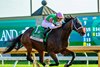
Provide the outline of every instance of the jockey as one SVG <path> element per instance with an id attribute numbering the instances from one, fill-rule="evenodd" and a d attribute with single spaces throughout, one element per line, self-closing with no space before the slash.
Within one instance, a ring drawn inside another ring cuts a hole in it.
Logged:
<path id="1" fill-rule="evenodd" d="M 45 29 L 44 33 L 44 37 L 45 37 L 47 32 L 48 32 L 52 29 L 54 29 L 58 28 L 62 26 L 62 21 L 64 17 L 62 13 L 59 12 L 55 14 L 51 14 L 46 17 L 43 21 L 42 23 L 42 27 L 46 28 Z"/>

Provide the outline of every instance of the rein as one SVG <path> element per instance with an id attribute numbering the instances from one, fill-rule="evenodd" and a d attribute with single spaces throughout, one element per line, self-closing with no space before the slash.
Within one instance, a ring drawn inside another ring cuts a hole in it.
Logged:
<path id="1" fill-rule="evenodd" d="M 82 26 L 81 26 L 77 28 L 74 22 L 74 20 L 72 20 L 73 26 L 75 29 L 76 30 L 78 31 L 80 29 L 84 27 Z"/>

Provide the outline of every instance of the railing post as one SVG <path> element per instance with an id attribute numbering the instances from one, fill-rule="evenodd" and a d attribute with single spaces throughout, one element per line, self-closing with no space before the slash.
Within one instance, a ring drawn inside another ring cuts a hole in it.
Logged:
<path id="1" fill-rule="evenodd" d="M 88 56 L 86 52 L 83 53 L 85 54 L 87 61 L 87 65 L 86 63 L 87 67 L 88 67 L 89 63 Z"/>
<path id="2" fill-rule="evenodd" d="M 31 54 L 33 55 L 33 67 L 36 67 L 36 60 L 35 53 Z"/>
<path id="3" fill-rule="evenodd" d="M 18 60 L 16 60 L 13 67 L 17 67 L 16 66 L 18 62 Z"/>
<path id="4" fill-rule="evenodd" d="M 100 51 L 98 51 L 98 67 L 100 67 Z"/>
<path id="5" fill-rule="evenodd" d="M 2 66 L 4 66 L 4 60 L 2 60 Z M 1 59 L 3 57 L 1 53 L 0 55 Z"/>
<path id="6" fill-rule="evenodd" d="M 33 57 L 33 61 L 34 59 L 33 63 L 33 67 L 39 67 L 41 66 L 37 63 L 35 53 L 32 53 Z"/>

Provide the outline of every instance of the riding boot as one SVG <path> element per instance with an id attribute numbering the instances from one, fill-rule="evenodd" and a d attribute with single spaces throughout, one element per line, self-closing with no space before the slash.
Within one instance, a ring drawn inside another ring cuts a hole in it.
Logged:
<path id="1" fill-rule="evenodd" d="M 45 39 L 47 32 L 51 31 L 50 30 L 50 28 L 46 28 L 48 29 L 45 29 L 44 34 L 44 39 Z"/>
<path id="2" fill-rule="evenodd" d="M 49 33 L 50 29 L 51 28 L 46 28 L 44 32 L 44 35 L 43 40 L 44 38 L 43 42 L 45 46 L 46 51 L 47 51 L 47 47 L 45 38 L 48 31 Z"/>

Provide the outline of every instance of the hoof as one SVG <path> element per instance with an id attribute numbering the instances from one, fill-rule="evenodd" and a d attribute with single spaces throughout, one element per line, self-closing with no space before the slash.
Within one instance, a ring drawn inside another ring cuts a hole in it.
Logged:
<path id="1" fill-rule="evenodd" d="M 49 67 L 49 65 L 45 65 L 44 67 Z"/>
<path id="2" fill-rule="evenodd" d="M 28 57 L 26 59 L 31 62 L 33 63 L 33 62 L 32 58 Z"/>
<path id="3" fill-rule="evenodd" d="M 37 62 L 36 65 L 37 67 L 41 67 L 40 66 Z"/>
<path id="4" fill-rule="evenodd" d="M 48 66 L 58 66 L 60 64 L 51 64 Z"/>
<path id="5" fill-rule="evenodd" d="M 65 64 L 64 67 L 70 67 L 70 65 Z"/>

